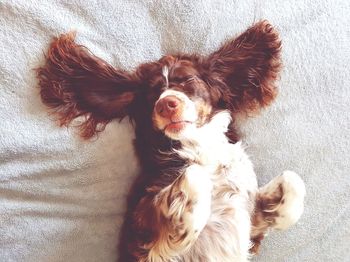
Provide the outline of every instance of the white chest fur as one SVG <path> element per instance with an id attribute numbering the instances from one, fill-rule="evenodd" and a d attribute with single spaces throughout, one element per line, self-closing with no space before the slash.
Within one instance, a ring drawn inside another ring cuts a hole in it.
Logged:
<path id="1" fill-rule="evenodd" d="M 220 185 L 227 183 L 233 184 L 242 191 L 247 191 L 254 192 L 257 188 L 256 178 L 251 161 L 249 159 L 242 146 L 241 142 L 234 144 L 229 143 L 225 134 L 228 126 L 231 120 L 230 116 L 228 112 L 221 112 L 214 116 L 209 123 L 200 128 L 187 129 L 183 136 L 187 138 L 182 140 L 182 149 L 176 152 L 182 157 L 189 160 L 194 165 L 198 165 L 202 167 L 210 177 L 213 183 L 214 190 L 216 186 L 220 191 Z M 192 168 L 190 165 L 188 169 Z"/>
<path id="2" fill-rule="evenodd" d="M 189 187 L 197 192 L 200 197 L 194 208 L 194 226 L 201 232 L 196 242 L 191 249 L 184 257 L 184 261 L 217 261 L 217 257 L 222 261 L 246 261 L 250 243 L 250 217 L 253 207 L 251 200 L 257 189 L 257 183 L 252 164 L 240 143 L 230 144 L 225 135 L 230 119 L 229 113 L 223 112 L 218 114 L 206 125 L 198 129 L 188 130 L 185 135 L 187 139 L 182 143 L 183 147 L 178 152 L 182 157 L 190 160 L 192 164 L 186 169 L 185 173 L 188 178 Z M 208 187 L 210 197 L 208 198 Z"/>

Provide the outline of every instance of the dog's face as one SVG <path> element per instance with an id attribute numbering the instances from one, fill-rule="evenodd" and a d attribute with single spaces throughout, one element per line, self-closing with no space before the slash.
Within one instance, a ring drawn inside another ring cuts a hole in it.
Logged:
<path id="1" fill-rule="evenodd" d="M 280 64 L 279 54 L 281 44 L 276 31 L 265 20 L 254 25 L 238 37 L 228 42 L 216 51 L 207 56 L 189 55 L 168 55 L 155 62 L 146 63 L 141 65 L 132 72 L 128 72 L 113 67 L 101 59 L 93 55 L 84 47 L 74 42 L 74 35 L 70 34 L 61 36 L 52 43 L 48 53 L 46 65 L 38 70 L 39 83 L 41 90 L 41 97 L 45 104 L 55 109 L 61 124 L 67 124 L 78 116 L 87 116 L 81 127 L 81 135 L 87 139 L 102 130 L 107 123 L 113 119 L 129 116 L 136 121 L 137 126 L 152 126 L 154 131 L 163 132 L 169 139 L 180 140 L 194 129 L 199 128 L 209 121 L 215 112 L 222 110 L 229 110 L 233 119 L 236 113 L 255 111 L 267 105 L 272 101 L 276 94 L 274 83 L 278 75 Z"/>
<path id="2" fill-rule="evenodd" d="M 152 123 L 155 129 L 159 130 L 171 139 L 178 140 L 184 137 L 192 129 L 200 127 L 208 121 L 213 109 L 213 95 L 207 83 L 201 77 L 200 72 L 196 69 L 196 65 L 189 59 L 179 58 L 171 56 L 166 56 L 160 60 L 157 68 L 158 74 L 154 72 L 149 82 L 149 94 L 147 95 L 148 103 L 152 107 Z"/>

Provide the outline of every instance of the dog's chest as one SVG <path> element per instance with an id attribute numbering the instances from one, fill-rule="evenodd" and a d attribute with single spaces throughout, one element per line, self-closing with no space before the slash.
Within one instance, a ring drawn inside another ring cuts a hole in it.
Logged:
<path id="1" fill-rule="evenodd" d="M 201 144 L 184 147 L 182 151 L 187 157 L 193 165 L 200 165 L 210 176 L 213 186 L 213 199 L 215 199 L 218 194 L 222 195 L 223 192 L 227 190 L 233 192 L 254 192 L 257 187 L 257 182 L 252 163 L 242 147 L 241 143 L 232 144 L 225 140 L 212 140 Z"/>
<path id="2" fill-rule="evenodd" d="M 227 219 L 222 214 L 222 210 L 233 210 L 239 208 L 245 209 L 250 213 L 253 208 L 251 201 L 254 197 L 257 189 L 257 181 L 253 166 L 247 155 L 239 142 L 235 144 L 230 144 L 228 143 L 221 146 L 216 150 L 216 159 L 214 156 L 210 158 L 216 162 L 207 163 L 209 169 L 212 164 L 215 168 L 210 177 L 213 185 L 212 196 L 212 216 L 216 220 Z"/>

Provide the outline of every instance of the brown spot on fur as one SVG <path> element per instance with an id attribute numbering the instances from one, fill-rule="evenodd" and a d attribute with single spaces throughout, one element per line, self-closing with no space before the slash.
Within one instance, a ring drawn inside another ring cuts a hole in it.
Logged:
<path id="1" fill-rule="evenodd" d="M 253 246 L 249 249 L 250 253 L 256 255 L 254 254 L 258 254 L 262 240 L 264 239 L 264 234 L 260 234 L 255 237 L 251 239 L 251 240 L 253 244 Z"/>
<path id="2" fill-rule="evenodd" d="M 180 236 L 179 241 L 182 241 L 188 236 L 189 232 L 187 231 L 186 231 Z"/>
<path id="3" fill-rule="evenodd" d="M 190 208 L 194 205 L 193 204 L 192 200 L 188 200 L 186 203 L 186 207 L 189 208 Z"/>

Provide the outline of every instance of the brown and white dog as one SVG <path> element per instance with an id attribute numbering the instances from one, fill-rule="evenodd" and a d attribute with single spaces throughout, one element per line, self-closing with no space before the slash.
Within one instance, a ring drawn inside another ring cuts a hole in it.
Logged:
<path id="1" fill-rule="evenodd" d="M 169 261 L 220 262 L 247 261 L 257 250 L 265 234 L 270 228 L 285 229 L 295 223 L 302 214 L 305 189 L 303 181 L 294 172 L 286 171 L 262 188 L 258 188 L 253 166 L 238 139 L 234 121 L 238 114 L 255 112 L 271 103 L 277 94 L 275 83 L 281 66 L 280 57 L 281 44 L 277 31 L 265 20 L 254 25 L 238 37 L 226 43 L 216 51 L 207 56 L 178 54 L 164 56 L 159 61 L 142 64 L 132 72 L 117 69 L 92 54 L 84 47 L 75 43 L 73 34 L 62 35 L 51 43 L 46 59 L 46 64 L 37 70 L 42 101 L 56 113 L 61 125 L 67 125 L 75 118 L 83 116 L 84 120 L 80 127 L 82 137 L 89 138 L 102 131 L 108 122 L 128 116 L 134 124 L 136 135 L 135 146 L 142 168 L 142 172 L 131 189 L 125 223 L 120 242 L 120 262 L 134 261 L 151 262 Z"/>

